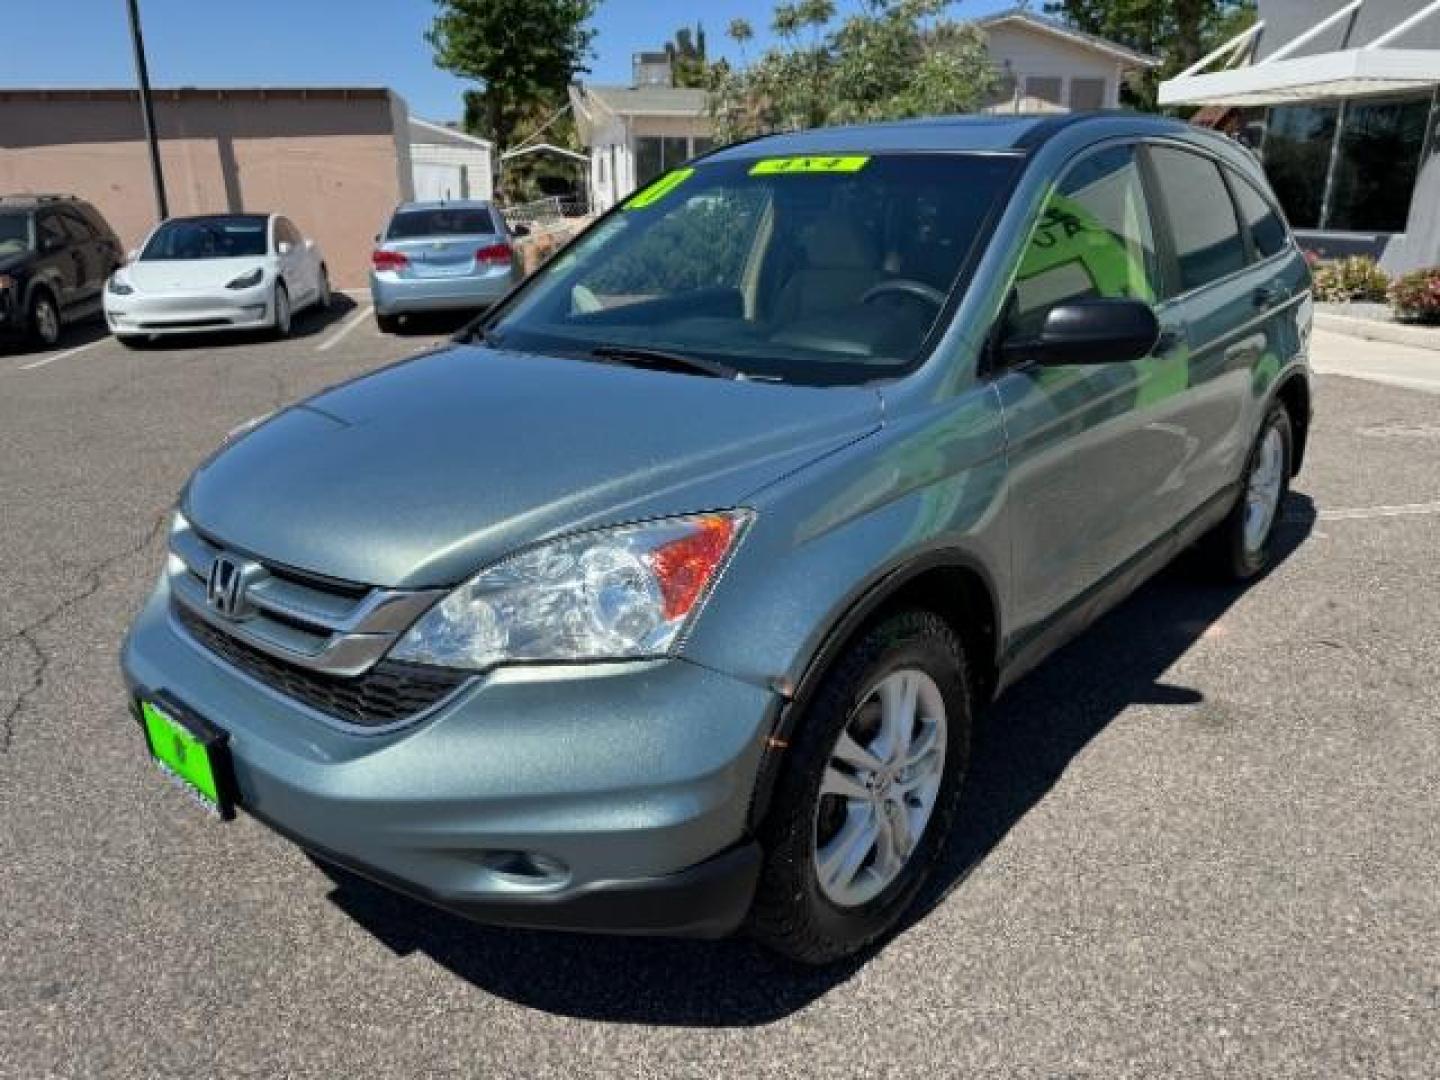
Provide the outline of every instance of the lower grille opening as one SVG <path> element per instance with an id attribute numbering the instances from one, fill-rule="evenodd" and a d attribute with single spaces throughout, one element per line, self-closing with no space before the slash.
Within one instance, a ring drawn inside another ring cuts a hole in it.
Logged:
<path id="1" fill-rule="evenodd" d="M 468 673 L 384 660 L 357 677 L 343 677 L 312 671 L 287 663 L 230 636 L 182 606 L 173 604 L 172 611 L 183 628 L 206 649 L 263 684 L 337 720 L 360 727 L 384 727 L 417 716 L 446 697 L 468 679 Z"/>

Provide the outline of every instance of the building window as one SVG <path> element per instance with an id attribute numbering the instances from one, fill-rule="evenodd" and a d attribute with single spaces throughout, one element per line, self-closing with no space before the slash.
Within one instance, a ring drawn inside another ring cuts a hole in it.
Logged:
<path id="1" fill-rule="evenodd" d="M 1073 110 L 1094 110 L 1103 108 L 1105 103 L 1106 81 L 1101 78 L 1072 78 L 1070 85 L 1070 105 Z"/>
<path id="2" fill-rule="evenodd" d="M 1425 140 L 1431 102 L 1428 97 L 1399 100 L 1350 99 L 1342 110 L 1336 104 L 1283 106 L 1270 110 L 1264 146 L 1265 171 L 1293 227 L 1347 231 L 1398 232 L 1404 231 Z M 1332 152 L 1337 156 L 1332 178 L 1330 167 Z"/>
<path id="3" fill-rule="evenodd" d="M 663 160 L 662 139 L 655 137 L 643 137 L 635 139 L 636 188 L 642 187 L 657 177 L 664 171 Z"/>
<path id="4" fill-rule="evenodd" d="M 1272 186 L 1293 227 L 1300 228 L 1316 228 L 1320 226 L 1326 176 L 1339 110 L 1336 105 L 1295 105 L 1271 109 L 1264 144 L 1265 169 Z"/>
<path id="5" fill-rule="evenodd" d="M 1041 77 L 1031 76 L 1026 79 L 1026 95 L 1031 98 L 1053 104 L 1057 106 L 1063 106 L 1062 88 L 1063 80 L 1059 77 Z"/>
<path id="6" fill-rule="evenodd" d="M 1427 98 L 1373 103 L 1358 99 L 1347 103 L 1340 133 L 1339 154 L 1325 227 L 1339 230 L 1401 232 L 1405 229 L 1412 193 L 1415 185 L 1429 117 L 1430 102 Z"/>

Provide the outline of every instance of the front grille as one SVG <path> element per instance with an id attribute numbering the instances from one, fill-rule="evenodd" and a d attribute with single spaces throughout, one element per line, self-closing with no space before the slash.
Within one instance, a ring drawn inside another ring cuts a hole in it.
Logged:
<path id="1" fill-rule="evenodd" d="M 469 677 L 466 673 L 435 669 L 383 659 L 359 676 L 344 677 L 306 669 L 283 661 L 231 637 L 181 605 L 171 606 L 180 624 L 202 646 L 261 683 L 332 718 L 361 727 L 382 727 L 405 721 L 432 707 L 458 688 Z"/>

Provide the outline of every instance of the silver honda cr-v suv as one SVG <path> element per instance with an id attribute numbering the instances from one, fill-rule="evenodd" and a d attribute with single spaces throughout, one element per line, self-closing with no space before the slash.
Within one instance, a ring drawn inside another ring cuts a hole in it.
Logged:
<path id="1" fill-rule="evenodd" d="M 123 666 L 149 754 L 221 818 L 240 808 L 326 859 L 429 902 L 493 923 L 619 932 L 720 935 L 745 927 L 782 953 L 818 963 L 855 952 L 891 930 L 938 858 L 957 811 L 977 709 L 1181 550 L 1195 546 L 1237 580 L 1260 573 L 1309 428 L 1310 277 L 1254 158 L 1224 138 L 1154 117 L 936 119 L 777 136 L 722 150 L 658 178 L 608 214 L 452 345 L 322 392 L 233 437 L 184 487 L 170 532 L 168 565 L 124 645 Z"/>

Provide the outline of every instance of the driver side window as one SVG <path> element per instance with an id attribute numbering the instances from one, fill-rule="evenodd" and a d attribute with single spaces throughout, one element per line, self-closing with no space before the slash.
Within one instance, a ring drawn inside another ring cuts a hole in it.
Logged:
<path id="1" fill-rule="evenodd" d="M 1064 302 L 1091 297 L 1139 299 L 1154 303 L 1159 291 L 1159 264 L 1135 146 L 1114 146 L 1093 153 L 1070 168 L 1047 201 L 1029 241 L 1017 274 L 1014 299 L 1008 318 L 1009 330 L 1026 337 L 1038 332 L 1050 307 Z"/>

